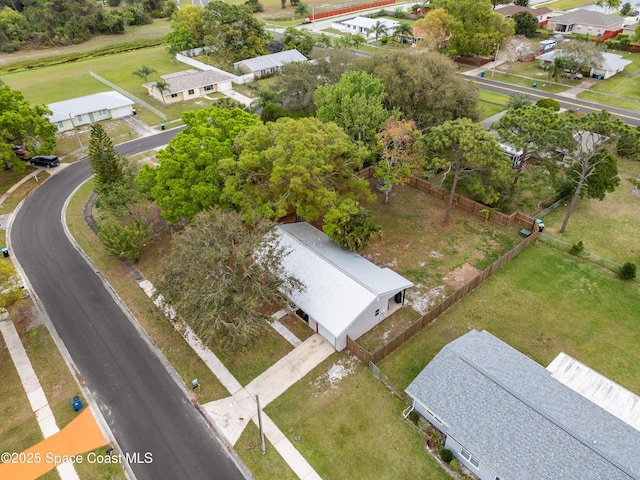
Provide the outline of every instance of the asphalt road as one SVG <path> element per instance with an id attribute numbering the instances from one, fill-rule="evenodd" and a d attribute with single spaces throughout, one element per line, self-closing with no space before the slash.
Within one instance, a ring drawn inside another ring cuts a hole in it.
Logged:
<path id="1" fill-rule="evenodd" d="M 178 386 L 166 366 L 154 352 L 106 288 L 100 275 L 87 264 L 65 235 L 61 221 L 61 212 L 65 201 L 76 187 L 91 175 L 87 159 L 75 163 L 51 178 L 31 194 L 15 217 L 11 231 L 12 253 L 19 261 L 31 284 L 104 416 L 123 452 L 128 455 L 139 456 L 139 462 L 129 462 L 138 480 L 179 479 L 244 479 L 242 467 L 235 463 L 229 451 L 212 433 L 199 412 L 191 403 L 186 391 Z M 168 131 L 156 136 L 134 141 L 119 147 L 121 151 L 133 150 L 142 151 L 165 143 L 176 131 Z"/>
<path id="2" fill-rule="evenodd" d="M 640 112 L 635 112 L 597 104 L 542 91 L 532 88 L 521 87 L 516 85 L 507 84 L 491 80 L 490 78 L 474 77 L 473 82 L 481 89 L 507 95 L 510 95 L 518 93 L 527 95 L 536 101 L 542 98 L 551 98 L 556 100 L 560 103 L 561 107 L 574 110 L 578 109 L 583 112 L 588 113 L 598 112 L 602 110 L 606 110 L 610 113 L 612 118 L 619 118 L 624 122 L 632 126 L 636 126 L 640 125 Z"/>

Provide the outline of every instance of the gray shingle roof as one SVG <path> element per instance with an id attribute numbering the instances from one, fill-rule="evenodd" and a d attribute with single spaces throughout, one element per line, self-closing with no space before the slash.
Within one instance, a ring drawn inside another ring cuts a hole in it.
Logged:
<path id="1" fill-rule="evenodd" d="M 611 15 L 600 12 L 579 9 L 553 18 L 549 20 L 558 24 L 567 25 L 575 24 L 601 26 L 605 28 L 616 24 L 622 22 L 622 17 L 615 15 Z"/>
<path id="2" fill-rule="evenodd" d="M 213 85 L 226 81 L 230 81 L 233 77 L 230 75 L 226 76 L 217 72 L 209 70 L 201 71 L 190 69 L 161 76 L 169 85 L 169 89 L 165 91 L 165 95 L 177 93 L 193 89 L 198 89 L 206 86 Z M 147 88 L 156 90 L 154 81 L 143 85 Z"/>
<path id="3" fill-rule="evenodd" d="M 467 448 L 484 463 L 494 469 L 501 478 L 513 480 L 640 480 L 640 432 L 636 430 L 553 378 L 545 368 L 485 331 L 479 332 L 474 330 L 445 346 L 406 389 L 408 394 L 432 410 L 449 425 L 448 434 Z"/>

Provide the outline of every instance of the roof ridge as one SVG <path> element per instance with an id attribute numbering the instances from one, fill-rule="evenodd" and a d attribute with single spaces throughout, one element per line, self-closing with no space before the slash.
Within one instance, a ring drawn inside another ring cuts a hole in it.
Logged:
<path id="1" fill-rule="evenodd" d="M 607 457 L 600 451 L 595 448 L 571 429 L 553 418 L 547 413 L 538 408 L 527 400 L 517 395 L 502 382 L 467 358 L 464 354 L 453 348 L 454 353 L 465 363 L 491 381 L 507 393 L 517 399 L 538 414 L 565 432 L 573 438 L 626 475 L 630 477 L 630 479 L 634 479 L 634 475 L 626 470 L 625 468 L 613 460 Z M 610 415 L 611 414 L 585 397 L 581 397 L 583 398 Z M 550 378 L 562 385 L 570 391 L 574 392 L 550 375 Z M 449 347 L 451 343 L 445 346 L 445 348 Z"/>

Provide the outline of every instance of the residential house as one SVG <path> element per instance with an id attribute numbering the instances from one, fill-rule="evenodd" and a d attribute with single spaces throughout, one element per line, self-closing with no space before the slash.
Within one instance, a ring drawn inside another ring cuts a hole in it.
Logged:
<path id="1" fill-rule="evenodd" d="M 618 73 L 622 72 L 626 66 L 634 62 L 630 60 L 625 60 L 622 55 L 605 52 L 602 53 L 603 60 L 597 68 L 589 68 L 589 76 L 600 79 L 606 79 L 611 77 Z M 537 58 L 541 61 L 541 65 L 544 67 L 552 64 L 556 56 L 562 56 L 562 52 L 561 47 L 557 49 L 543 54 Z"/>
<path id="2" fill-rule="evenodd" d="M 286 50 L 272 54 L 251 58 L 234 63 L 234 67 L 246 74 L 253 74 L 255 79 L 268 75 L 272 75 L 280 71 L 283 66 L 289 63 L 298 62 L 305 62 L 309 60 L 295 48 L 290 50 Z"/>
<path id="3" fill-rule="evenodd" d="M 294 309 L 306 321 L 313 330 L 321 335 L 339 351 L 347 347 L 346 335 L 355 340 L 364 334 L 405 303 L 405 290 L 413 286 L 411 282 L 388 268 L 380 268 L 359 255 L 343 248 L 322 232 L 307 222 L 279 225 L 276 230 L 280 245 L 289 252 L 283 259 L 284 270 L 302 282 L 305 288 L 292 293 L 289 298 L 295 305 Z"/>
<path id="4" fill-rule="evenodd" d="M 392 37 L 400 24 L 398 21 L 382 18 L 372 18 L 357 16 L 356 17 L 332 23 L 332 27 L 342 32 L 347 33 L 361 35 L 368 38 L 376 36 L 372 31 L 375 25 L 379 23 L 383 25 L 387 36 Z"/>
<path id="5" fill-rule="evenodd" d="M 77 126 L 89 124 L 104 120 L 118 118 L 134 114 L 133 108 L 134 102 L 123 95 L 115 91 L 107 91 L 53 103 L 47 105 L 52 114 L 48 116 L 49 121 L 57 126 L 59 132 L 71 130 Z"/>
<path id="6" fill-rule="evenodd" d="M 562 15 L 550 18 L 547 25 L 547 29 L 565 34 L 578 33 L 597 37 L 602 36 L 605 32 L 621 30 L 625 19 L 621 16 L 602 13 L 602 12 L 580 9 Z"/>
<path id="7" fill-rule="evenodd" d="M 514 5 L 509 5 L 494 9 L 495 11 L 501 15 L 507 20 L 511 18 L 516 14 L 525 11 L 531 14 L 538 19 L 539 25 L 542 26 L 551 16 L 552 10 L 547 7 L 532 8 Z"/>
<path id="8" fill-rule="evenodd" d="M 461 463 L 482 480 L 636 480 L 640 478 L 640 432 L 555 378 L 550 371 L 487 332 L 473 330 L 444 346 L 441 350 L 406 389 L 410 406 L 445 434 L 445 445 Z"/>
<path id="9" fill-rule="evenodd" d="M 190 69 L 161 76 L 169 86 L 161 92 L 157 87 L 155 82 L 147 83 L 143 85 L 147 89 L 150 96 L 163 103 L 170 104 L 202 97 L 212 93 L 228 91 L 232 89 L 232 80 L 233 76 L 210 70 L 199 71 Z"/>

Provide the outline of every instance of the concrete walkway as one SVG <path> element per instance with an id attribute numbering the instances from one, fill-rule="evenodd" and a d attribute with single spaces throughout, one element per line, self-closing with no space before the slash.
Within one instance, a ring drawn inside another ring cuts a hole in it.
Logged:
<path id="1" fill-rule="evenodd" d="M 303 343 L 278 321 L 288 312 L 282 310 L 273 315 L 272 326 L 296 347 L 245 387 L 241 385 L 212 351 L 206 347 L 188 326 L 174 322 L 175 327 L 228 391 L 231 396 L 202 405 L 218 429 L 231 445 L 235 445 L 250 420 L 258 426 L 258 401 L 265 436 L 300 479 L 309 480 L 321 480 L 321 478 L 275 424 L 261 409 L 266 406 L 333 353 L 336 349 L 317 333 Z M 152 284 L 137 270 L 134 276 L 139 286 L 169 318 L 175 319 L 175 312 L 165 304 L 161 296 L 157 296 Z"/>
<path id="2" fill-rule="evenodd" d="M 41 386 L 12 321 L 8 320 L 0 321 L 0 332 L 1 332 L 10 355 L 13 361 L 26 393 L 32 410 L 35 414 L 39 426 L 45 439 L 54 435 L 60 431 L 56 423 L 51 409 L 49 405 L 45 394 Z M 62 480 L 80 480 L 72 463 L 64 463 L 57 467 L 58 472 Z"/>
<path id="3" fill-rule="evenodd" d="M 249 107 L 254 100 L 255 99 L 252 99 L 235 91 L 236 90 L 227 90 L 229 91 L 219 92 L 226 96 L 235 100 Z"/>

